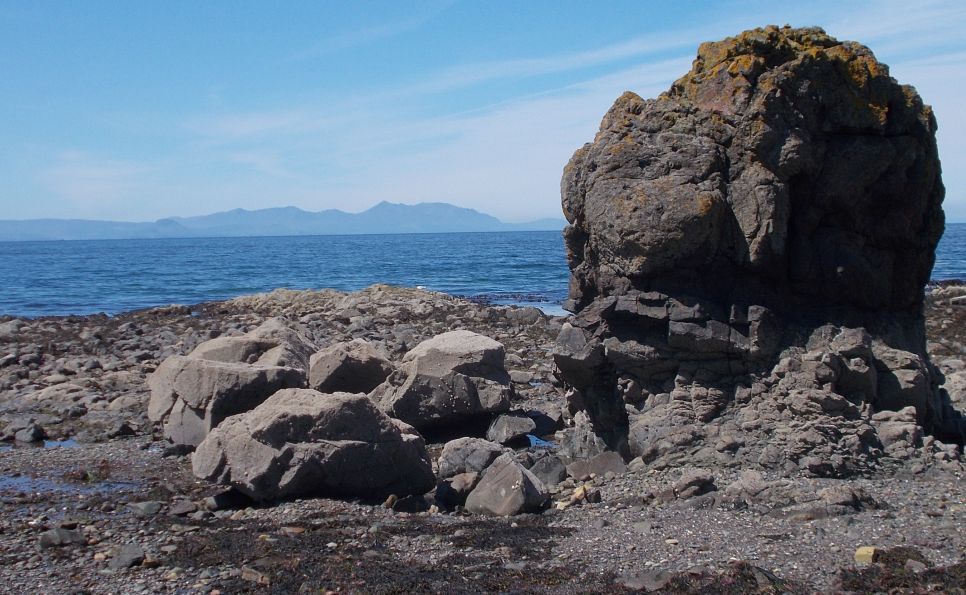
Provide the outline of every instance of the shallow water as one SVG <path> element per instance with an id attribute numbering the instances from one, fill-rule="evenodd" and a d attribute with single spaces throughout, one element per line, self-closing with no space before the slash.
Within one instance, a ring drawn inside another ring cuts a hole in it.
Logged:
<path id="1" fill-rule="evenodd" d="M 110 481 L 83 483 L 20 475 L 0 475 L 0 493 L 47 494 L 54 492 L 83 494 L 92 493 L 114 492 L 136 488 L 139 484 L 135 482 L 117 481 Z"/>
<path id="2" fill-rule="evenodd" d="M 0 451 L 16 449 L 31 449 L 54 448 L 76 448 L 82 446 L 75 439 L 67 439 L 65 440 L 45 440 L 33 443 L 16 442 L 0 443 Z"/>

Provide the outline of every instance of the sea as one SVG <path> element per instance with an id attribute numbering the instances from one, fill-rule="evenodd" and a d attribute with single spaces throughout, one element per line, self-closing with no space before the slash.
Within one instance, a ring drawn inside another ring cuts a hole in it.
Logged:
<path id="1" fill-rule="evenodd" d="M 522 232 L 167 239 L 13 242 L 0 242 L 0 315 L 27 317 L 104 313 L 111 314 L 169 304 L 195 304 L 280 288 L 357 290 L 376 283 L 418 287 L 500 304 L 533 305 L 551 314 L 564 314 L 561 305 L 567 294 L 568 272 L 561 232 Z M 966 224 L 949 224 L 938 248 L 933 280 L 966 279 Z"/>

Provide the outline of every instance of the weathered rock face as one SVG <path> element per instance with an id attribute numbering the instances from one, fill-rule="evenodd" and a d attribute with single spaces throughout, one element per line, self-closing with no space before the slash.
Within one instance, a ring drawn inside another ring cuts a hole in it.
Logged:
<path id="1" fill-rule="evenodd" d="M 466 510 L 475 514 L 498 516 L 510 516 L 523 513 L 540 511 L 546 504 L 548 499 L 547 489 L 540 480 L 513 458 L 512 454 L 504 454 L 499 457 L 488 467 L 477 485 L 469 494 L 465 503 Z"/>
<path id="2" fill-rule="evenodd" d="M 512 392 L 509 375 L 505 367 L 505 349 L 499 342 L 471 331 L 457 330 L 438 335 L 417 345 L 405 355 L 399 368 L 370 395 L 387 414 L 420 429 L 460 422 L 481 414 L 508 411 Z"/>
<path id="3" fill-rule="evenodd" d="M 498 444 L 480 438 L 464 437 L 447 442 L 442 449 L 438 462 L 438 474 L 441 479 L 448 478 L 463 473 L 471 472 L 480 473 L 498 457 L 504 453 L 504 448 Z"/>
<path id="4" fill-rule="evenodd" d="M 745 454 L 769 465 L 807 468 L 820 473 L 844 473 L 875 458 L 881 446 L 869 421 L 870 411 L 916 406 L 918 424 L 941 439 L 963 441 L 963 422 L 937 389 L 937 375 L 926 357 L 922 308 L 923 293 L 943 226 L 943 196 L 933 114 L 911 87 L 899 85 L 865 46 L 833 39 L 820 30 L 769 27 L 701 46 L 691 72 L 653 101 L 626 92 L 608 112 L 594 141 L 579 149 L 565 169 L 561 186 L 571 278 L 568 306 L 577 316 L 560 334 L 554 358 L 563 379 L 577 390 L 576 404 L 588 411 L 596 432 L 613 448 L 654 460 L 675 452 L 699 452 L 711 463 Z M 790 451 L 744 439 L 748 432 L 772 431 L 778 423 L 777 442 L 798 445 Z M 737 419 L 757 410 L 754 420 Z"/>
<path id="5" fill-rule="evenodd" d="M 322 392 L 347 392 L 367 394 L 384 381 L 393 370 L 387 355 L 370 343 L 360 339 L 338 343 L 311 356 L 309 374 L 309 387 Z"/>
<path id="6" fill-rule="evenodd" d="M 309 358 L 315 349 L 314 345 L 300 333 L 286 326 L 282 320 L 272 318 L 244 336 L 215 338 L 200 344 L 187 356 L 172 356 L 166 359 L 148 379 L 151 395 L 147 414 L 151 421 L 163 422 L 164 435 L 172 444 L 192 447 L 198 445 L 210 431 L 228 417 L 254 408 L 280 389 L 304 387 Z"/>
<path id="7" fill-rule="evenodd" d="M 526 436 L 533 433 L 536 428 L 536 423 L 531 418 L 521 411 L 497 416 L 489 426 L 486 436 L 488 440 L 500 444 L 511 445 L 527 441 Z"/>
<path id="8" fill-rule="evenodd" d="M 304 384 L 304 374 L 297 369 L 275 366 L 261 366 L 205 360 L 189 356 L 171 356 L 147 379 L 152 391 L 148 412 L 150 420 L 163 422 L 164 436 L 175 445 L 196 446 L 215 427 L 228 417 L 254 408 L 281 388 L 300 387 Z"/>
<path id="9" fill-rule="evenodd" d="M 280 391 L 251 411 L 231 417 L 210 433 L 192 456 L 193 471 L 197 477 L 233 486 L 256 500 L 264 501 L 298 496 L 319 495 L 374 498 L 422 494 L 432 489 L 435 480 L 422 437 L 410 427 L 381 413 L 365 395 L 344 393 L 324 394 L 308 389 L 289 389 Z"/>
<path id="10" fill-rule="evenodd" d="M 310 358 L 316 350 L 316 346 L 300 332 L 288 326 L 286 322 L 279 318 L 270 318 L 247 334 L 235 337 L 219 337 L 200 344 L 192 351 L 191 356 L 200 359 L 233 363 L 245 363 L 264 366 L 283 366 L 308 371 Z"/>

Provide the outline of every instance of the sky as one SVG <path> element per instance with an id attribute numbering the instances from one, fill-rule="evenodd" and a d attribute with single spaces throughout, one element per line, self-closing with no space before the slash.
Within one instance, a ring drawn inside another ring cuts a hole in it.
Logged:
<path id="1" fill-rule="evenodd" d="M 357 213 L 383 200 L 406 203 L 441 201 L 473 208 L 512 222 L 561 216 L 559 186 L 562 169 L 575 149 L 592 139 L 606 110 L 625 89 L 653 98 L 689 69 L 699 43 L 767 24 L 822 27 L 833 36 L 867 44 L 900 82 L 914 85 L 937 113 L 948 222 L 966 220 L 966 2 L 895 1 L 703 2 L 438 1 L 402 2 L 88 1 L 0 0 L 0 219 L 77 218 L 134 221 L 290 205 L 313 211 L 334 208 Z"/>

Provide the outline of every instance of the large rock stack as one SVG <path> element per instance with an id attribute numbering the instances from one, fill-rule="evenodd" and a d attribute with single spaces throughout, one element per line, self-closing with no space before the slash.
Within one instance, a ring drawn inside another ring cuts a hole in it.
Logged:
<path id="1" fill-rule="evenodd" d="M 563 380 L 575 389 L 572 403 L 588 412 L 595 433 L 613 448 L 658 464 L 684 459 L 713 464 L 752 459 L 765 466 L 805 470 L 820 474 L 845 474 L 872 463 L 883 451 L 922 447 L 916 426 L 942 440 L 962 443 L 964 423 L 939 386 L 941 377 L 926 357 L 922 302 L 944 223 L 935 118 L 912 87 L 898 84 L 865 46 L 833 39 L 821 30 L 768 27 L 700 47 L 691 71 L 657 99 L 644 100 L 629 91 L 619 98 L 604 118 L 595 140 L 577 150 L 563 174 L 562 195 L 571 278 L 568 306 L 576 315 L 559 337 L 555 360 Z M 876 429 L 882 423 L 912 425 L 906 440 L 883 444 Z M 916 407 L 912 421 L 898 421 L 873 413 Z"/>

